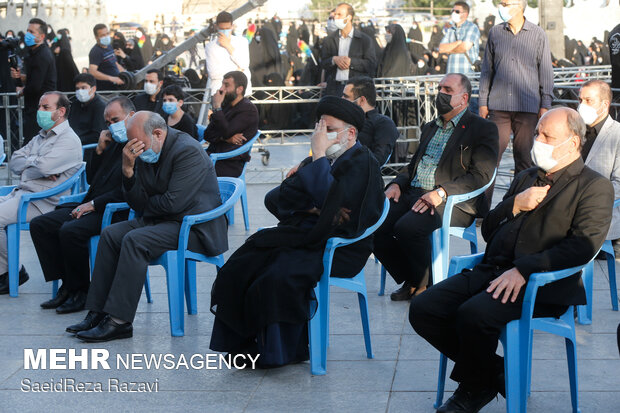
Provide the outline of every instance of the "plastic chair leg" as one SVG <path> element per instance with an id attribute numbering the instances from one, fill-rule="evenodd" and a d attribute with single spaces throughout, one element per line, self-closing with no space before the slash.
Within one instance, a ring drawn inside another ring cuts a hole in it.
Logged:
<path id="1" fill-rule="evenodd" d="M 173 336 L 184 336 L 184 277 L 179 275 L 176 251 L 165 253 L 163 257 L 163 265 L 166 271 L 167 277 L 167 283 L 169 306 L 171 334 Z"/>
<path id="2" fill-rule="evenodd" d="M 188 314 L 197 314 L 197 307 L 196 274 L 196 262 L 192 260 L 186 259 L 185 262 L 185 296 Z"/>
<path id="3" fill-rule="evenodd" d="M 58 290 L 58 280 L 53 280 L 52 285 L 52 298 L 55 298 L 57 294 Z"/>
<path id="4" fill-rule="evenodd" d="M 11 224 L 6 226 L 7 238 L 8 271 L 9 281 L 9 295 L 12 297 L 18 297 L 19 279 L 19 261 L 20 235 L 16 224 Z"/>
<path id="5" fill-rule="evenodd" d="M 384 266 L 382 264 L 381 268 L 380 281 L 380 288 L 378 294 L 379 296 L 383 296 L 385 291 L 386 275 L 386 270 Z"/>
<path id="6" fill-rule="evenodd" d="M 153 302 L 152 300 L 150 284 L 149 273 L 149 272 L 147 267 L 147 272 L 145 280 L 144 288 L 146 297 L 147 299 L 147 303 L 149 303 L 149 304 Z"/>
<path id="7" fill-rule="evenodd" d="M 241 195 L 241 203 L 243 216 L 244 220 L 245 228 L 246 231 L 249 231 L 250 228 L 249 225 L 248 207 L 247 202 L 247 195 L 245 186 Z"/>
<path id="8" fill-rule="evenodd" d="M 520 322 L 517 320 L 509 322 L 502 334 L 501 339 L 504 350 L 504 360 L 506 391 L 506 409 L 507 413 L 526 413 L 526 404 L 527 400 L 526 391 L 522 388 L 526 385 L 527 379 L 525 376 L 527 368 L 528 361 L 522 362 L 524 356 L 529 356 L 521 351 L 518 323 Z"/>
<path id="9" fill-rule="evenodd" d="M 362 293 L 358 293 L 358 299 L 360 308 L 360 312 L 362 324 L 364 335 L 365 345 L 367 353 L 367 358 L 371 359 L 375 357 L 374 356 L 372 350 L 370 331 L 369 327 L 368 306 L 367 299 L 366 295 Z"/>
<path id="10" fill-rule="evenodd" d="M 92 280 L 92 276 L 94 269 L 96 256 L 98 245 L 98 244 L 100 237 L 99 235 L 95 235 L 97 236 L 92 236 L 89 241 L 89 254 L 90 270 L 90 274 Z"/>
<path id="11" fill-rule="evenodd" d="M 578 405 L 578 384 L 577 367 L 577 363 L 576 342 L 570 338 L 566 338 L 565 341 L 567 357 L 570 385 L 571 397 L 571 401 L 573 413 L 579 413 L 580 411 Z"/>
<path id="12" fill-rule="evenodd" d="M 444 354 L 440 354 L 439 366 L 438 381 L 436 399 L 434 406 L 435 409 L 438 409 L 443 403 L 443 399 L 445 387 L 446 374 L 447 370 L 447 358 Z"/>
<path id="13" fill-rule="evenodd" d="M 592 309 L 593 287 L 593 263 L 591 262 L 585 266 L 583 277 L 586 294 L 587 304 L 583 305 L 577 306 L 578 320 L 579 324 L 588 325 L 592 323 Z"/>
<path id="14" fill-rule="evenodd" d="M 321 280 L 315 289 L 315 293 L 318 303 L 316 312 L 313 318 L 309 320 L 308 326 L 309 328 L 310 360 L 311 374 L 316 375 L 326 375 L 327 331 L 327 325 L 329 321 L 329 284 L 328 280 Z"/>
<path id="15" fill-rule="evenodd" d="M 615 259 L 615 255 L 610 254 L 606 252 L 606 258 L 607 260 L 610 289 L 611 302 L 613 311 L 618 311 L 618 300 L 617 289 L 616 276 Z"/>
<path id="16" fill-rule="evenodd" d="M 234 208 L 233 206 L 226 214 L 226 218 L 227 216 L 229 226 L 232 225 L 234 225 Z"/>

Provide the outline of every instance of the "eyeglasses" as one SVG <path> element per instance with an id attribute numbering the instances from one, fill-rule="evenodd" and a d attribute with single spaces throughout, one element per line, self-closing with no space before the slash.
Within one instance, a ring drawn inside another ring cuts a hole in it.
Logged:
<path id="1" fill-rule="evenodd" d="M 454 9 L 450 12 L 453 13 L 459 14 L 462 12 L 459 10 Z"/>

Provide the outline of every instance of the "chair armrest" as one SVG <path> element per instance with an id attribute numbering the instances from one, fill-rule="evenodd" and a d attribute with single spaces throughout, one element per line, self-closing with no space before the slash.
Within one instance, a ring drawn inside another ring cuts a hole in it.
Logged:
<path id="1" fill-rule="evenodd" d="M 77 202 L 82 202 L 87 192 L 82 192 L 76 194 L 68 195 L 60 197 L 59 201 L 59 205 L 68 203 Z"/>
<path id="2" fill-rule="evenodd" d="M 129 205 L 125 202 L 121 203 L 109 203 L 107 204 L 103 215 L 101 227 L 102 231 L 106 227 L 110 225 L 112 218 L 113 214 L 116 212 L 130 209 Z"/>
<path id="3" fill-rule="evenodd" d="M 349 238 L 333 237 L 328 239 L 325 249 L 328 250 L 337 248 L 343 246 L 349 245 L 354 243 L 369 236 L 377 230 L 379 226 L 383 223 L 386 218 L 389 211 L 389 199 L 385 198 L 384 201 L 383 210 L 381 215 L 377 222 L 370 227 L 369 227 L 359 236 L 355 238 Z"/>
<path id="4" fill-rule="evenodd" d="M 254 137 L 250 139 L 250 140 L 240 147 L 231 151 L 224 152 L 218 153 L 212 153 L 208 156 L 210 156 L 213 163 L 217 163 L 217 160 L 228 159 L 251 151 L 253 145 L 260 135 L 261 131 L 259 130 Z"/>
<path id="5" fill-rule="evenodd" d="M 0 187 L 0 196 L 3 196 L 7 195 L 13 191 L 16 187 L 16 185 L 7 185 L 9 186 L 4 186 Z"/>
<path id="6" fill-rule="evenodd" d="M 459 256 L 455 256 L 451 258 L 449 270 L 447 276 L 449 277 L 455 274 L 461 273 L 465 269 L 470 269 L 472 268 L 481 262 L 484 256 L 484 253 L 478 253 L 478 254 Z"/>
<path id="7" fill-rule="evenodd" d="M 615 208 L 619 206 L 620 206 L 620 198 L 619 198 L 615 200 L 613 206 Z"/>

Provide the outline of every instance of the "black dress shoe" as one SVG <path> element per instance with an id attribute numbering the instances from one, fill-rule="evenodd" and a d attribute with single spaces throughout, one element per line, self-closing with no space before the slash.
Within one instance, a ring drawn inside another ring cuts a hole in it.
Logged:
<path id="1" fill-rule="evenodd" d="M 64 314 L 82 311 L 84 309 L 87 297 L 87 293 L 83 291 L 78 291 L 71 294 L 68 298 L 63 304 L 56 308 L 56 312 L 59 314 Z"/>
<path id="2" fill-rule="evenodd" d="M 5 282 L 0 281 L 0 295 L 7 294 L 9 293 L 9 281 L 8 272 L 7 275 L 4 281 Z M 19 284 L 20 286 L 29 280 L 29 276 L 24 266 L 22 266 L 19 272 Z"/>
<path id="3" fill-rule="evenodd" d="M 107 314 L 104 319 L 95 327 L 89 330 L 77 332 L 76 337 L 86 342 L 105 342 L 117 339 L 128 338 L 132 337 L 133 331 L 132 323 L 128 322 L 123 324 L 118 324 Z"/>
<path id="4" fill-rule="evenodd" d="M 97 326 L 104 318 L 106 314 L 94 311 L 89 311 L 85 318 L 82 322 L 70 326 L 66 328 L 66 331 L 70 333 L 77 333 L 82 331 L 89 330 Z"/>
<path id="5" fill-rule="evenodd" d="M 55 297 L 40 304 L 43 309 L 52 309 L 56 308 L 60 306 L 67 301 L 71 294 L 63 285 L 58 289 L 56 297 Z"/>
<path id="6" fill-rule="evenodd" d="M 497 389 L 485 389 L 473 391 L 471 390 L 466 390 L 461 384 L 459 386 L 451 397 L 441 406 L 437 409 L 436 413 L 477 413 L 492 400 L 497 396 Z"/>
<path id="7" fill-rule="evenodd" d="M 403 301 L 408 300 L 413 296 L 415 289 L 416 288 L 411 287 L 410 283 L 408 282 L 404 282 L 404 284 L 399 288 L 393 292 L 391 293 L 390 297 L 392 301 Z"/>

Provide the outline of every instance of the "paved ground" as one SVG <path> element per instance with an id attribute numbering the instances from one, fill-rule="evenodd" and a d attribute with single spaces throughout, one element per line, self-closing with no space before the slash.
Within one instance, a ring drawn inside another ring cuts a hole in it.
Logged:
<path id="1" fill-rule="evenodd" d="M 331 295 L 330 346 L 328 353 L 327 376 L 311 376 L 308 363 L 271 370 L 144 369 L 128 370 L 111 363 L 111 370 L 24 370 L 24 349 L 108 349 L 111 361 L 131 353 L 154 355 L 171 353 L 176 357 L 210 353 L 208 346 L 213 320 L 208 308 L 215 271 L 211 266 L 199 265 L 198 296 L 199 314 L 186 317 L 185 337 L 170 337 L 165 276 L 161 267 L 151 267 L 151 280 L 154 302 L 148 305 L 142 297 L 135 322 L 133 338 L 99 345 L 84 344 L 64 332 L 65 327 L 81 320 L 85 314 L 59 315 L 38 305 L 50 296 L 51 285 L 45 283 L 28 233 L 22 233 L 21 258 L 32 278 L 22 286 L 18 298 L 0 297 L 0 382 L 0 411 L 131 411 L 272 412 L 431 412 L 435 394 L 438 353 L 412 330 L 407 320 L 408 304 L 391 302 L 388 296 L 378 297 L 379 266 L 369 259 L 366 267 L 372 340 L 375 359 L 366 359 L 356 294 L 334 288 Z M 592 325 L 577 327 L 578 338 L 580 406 L 583 412 L 620 412 L 620 364 L 615 334 L 620 314 L 611 311 L 607 272 L 598 261 L 595 266 L 594 320 Z M 569 389 L 564 347 L 561 339 L 544 334 L 535 334 L 532 388 L 528 409 L 532 412 L 570 412 Z M 244 232 L 239 205 L 236 212 L 237 221 L 228 231 L 232 251 L 258 228 L 276 223 L 262 205 L 263 196 L 272 185 L 249 185 L 251 232 Z M 28 392 L 28 383 L 43 382 L 57 384 L 67 378 L 85 382 L 102 382 L 104 392 L 88 394 L 75 392 Z M 159 391 L 150 393 L 117 393 L 112 398 L 107 391 L 110 379 L 131 382 L 156 382 Z M 489 405 L 483 412 L 504 412 L 506 403 L 500 398 Z M 453 253 L 466 253 L 468 248 L 462 240 L 453 240 Z M 278 155 L 272 152 L 272 160 L 280 156 L 283 165 L 292 165 L 298 157 Z M 394 290 L 395 284 L 388 279 L 387 292 Z M 448 381 L 448 390 L 454 390 L 454 383 Z"/>

